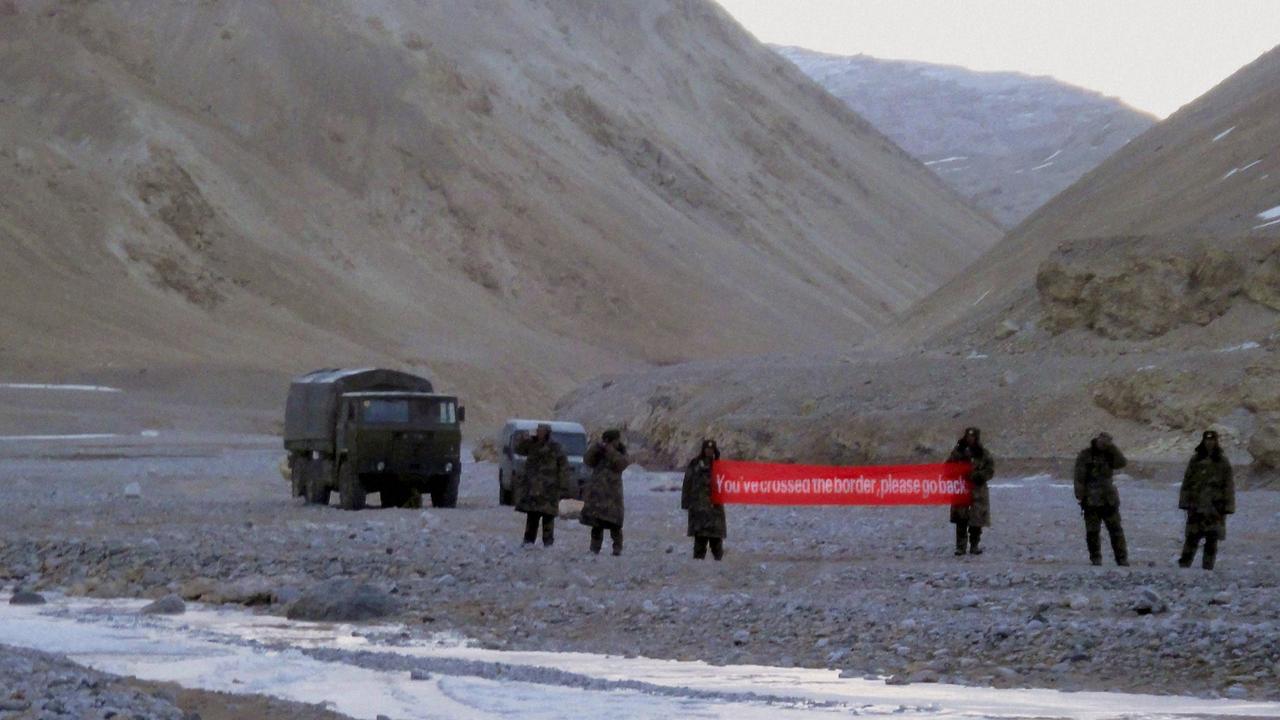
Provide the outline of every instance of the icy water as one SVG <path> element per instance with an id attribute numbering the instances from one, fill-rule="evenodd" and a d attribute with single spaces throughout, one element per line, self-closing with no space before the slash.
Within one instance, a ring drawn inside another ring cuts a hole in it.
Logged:
<path id="1" fill-rule="evenodd" d="M 326 703 L 331 709 L 358 718 L 492 718 L 516 716 L 537 720 L 570 716 L 636 718 L 722 718 L 729 719 L 866 717 L 993 718 L 1155 718 L 1209 716 L 1280 717 L 1280 704 L 1094 692 L 1066 693 L 1047 690 L 1003 690 L 942 685 L 888 686 L 879 681 L 839 678 L 835 671 L 707 664 L 572 653 L 497 651 L 474 647 L 461 638 L 441 636 L 428 641 L 410 640 L 400 627 L 302 623 L 230 609 L 190 606 L 186 614 L 171 618 L 138 616 L 139 601 L 96 601 L 55 597 L 45 607 L 0 606 L 0 642 L 63 654 L 80 663 L 107 672 L 209 690 L 270 695 L 288 700 Z"/>

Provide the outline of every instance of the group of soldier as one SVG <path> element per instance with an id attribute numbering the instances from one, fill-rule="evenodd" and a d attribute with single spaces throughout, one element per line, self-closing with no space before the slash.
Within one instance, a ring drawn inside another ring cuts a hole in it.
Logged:
<path id="1" fill-rule="evenodd" d="M 1202 567 L 1208 571 L 1214 567 L 1219 541 L 1225 538 L 1226 516 L 1235 512 L 1235 495 L 1232 467 L 1222 451 L 1217 432 L 1205 431 L 1185 470 L 1179 494 L 1179 508 L 1187 513 L 1183 547 L 1178 561 L 1180 566 L 1189 567 L 1203 542 Z M 1116 565 L 1129 566 L 1128 550 L 1121 519 L 1119 494 L 1113 479 L 1115 471 L 1126 466 L 1127 460 L 1108 433 L 1102 431 L 1077 456 L 1074 467 L 1074 494 L 1084 518 L 1087 551 L 1092 565 L 1102 565 L 1101 527 L 1106 525 Z M 951 507 L 951 522 L 955 524 L 956 542 L 955 555 L 981 554 L 982 528 L 990 526 L 990 505 L 988 484 L 994 474 L 994 460 L 982 443 L 978 428 L 968 428 L 948 458 L 949 462 L 966 462 L 971 464 L 969 479 L 972 491 L 970 504 Z"/>
<path id="2" fill-rule="evenodd" d="M 1186 512 L 1185 536 L 1179 565 L 1189 567 L 1203 542 L 1202 568 L 1213 569 L 1219 541 L 1225 537 L 1226 516 L 1236 511 L 1232 467 L 1222 451 L 1216 431 L 1206 431 L 1186 468 L 1179 494 L 1179 508 Z M 1128 463 L 1108 432 L 1099 433 L 1075 458 L 1073 490 L 1084 520 L 1087 550 L 1092 564 L 1102 564 L 1101 528 L 1106 525 L 1116 565 L 1127 566 L 1129 561 L 1114 473 Z M 533 546 L 541 526 L 543 546 L 551 546 L 567 467 L 567 456 L 551 436 L 550 426 L 540 424 L 534 435 L 520 439 L 515 450 L 527 459 L 519 484 L 516 510 L 526 514 L 524 545 Z M 619 431 L 612 429 L 605 432 L 584 454 L 584 463 L 593 473 L 584 490 L 581 523 L 591 528 L 590 552 L 600 553 L 606 529 L 611 535 L 613 556 L 622 554 L 624 510 L 622 475 L 630 462 Z M 714 440 L 703 440 L 698 455 L 686 464 L 680 505 L 688 514 L 687 535 L 693 539 L 693 558 L 704 559 L 709 548 L 715 561 L 722 560 L 727 527 L 724 507 L 712 499 L 712 465 L 721 454 Z M 995 459 L 983 444 L 979 428 L 966 428 L 947 461 L 969 463 L 970 502 L 950 507 L 950 521 L 955 525 L 955 556 L 982 554 L 982 529 L 990 525 L 989 483 L 995 472 Z"/>
<path id="3" fill-rule="evenodd" d="M 552 437 L 550 425 L 539 425 L 534 434 L 518 440 L 515 451 L 525 457 L 524 472 L 519 476 L 515 510 L 526 515 L 524 546 L 534 546 L 541 526 L 543 546 L 549 547 L 554 544 L 554 524 L 567 475 L 567 455 Z M 601 553 L 605 530 L 610 533 L 613 556 L 621 555 L 623 547 L 624 500 L 622 475 L 630 462 L 619 430 L 606 430 L 584 453 L 583 462 L 593 473 L 584 490 L 580 521 L 591 528 L 589 550 L 595 554 Z M 694 558 L 704 559 L 709 548 L 716 561 L 724 557 L 723 541 L 726 536 L 726 520 L 723 506 L 712 502 L 711 464 L 721 456 L 714 440 L 705 440 L 698 455 L 687 466 L 682 489 L 682 508 L 688 512 L 688 535 L 694 539 Z"/>

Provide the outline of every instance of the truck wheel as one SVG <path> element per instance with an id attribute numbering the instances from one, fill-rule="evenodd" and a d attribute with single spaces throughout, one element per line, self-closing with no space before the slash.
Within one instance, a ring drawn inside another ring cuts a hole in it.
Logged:
<path id="1" fill-rule="evenodd" d="M 360 482 L 358 475 L 350 462 L 342 461 L 338 467 L 338 484 L 340 507 L 345 510 L 359 510 L 365 508 L 366 498 L 366 493 Z"/>
<path id="2" fill-rule="evenodd" d="M 292 497 L 304 497 L 306 494 L 306 475 L 305 468 L 309 460 L 297 453 L 291 453 L 288 460 L 289 464 L 291 488 Z"/>
<path id="3" fill-rule="evenodd" d="M 499 475 L 499 502 L 500 506 L 510 506 L 514 504 L 511 490 L 503 487 L 504 471 L 500 470 Z"/>
<path id="4" fill-rule="evenodd" d="M 460 481 L 460 476 L 456 475 L 451 475 L 440 479 L 431 493 L 432 503 L 434 507 L 441 508 L 456 508 Z"/>
<path id="5" fill-rule="evenodd" d="M 330 463 L 326 461 L 309 461 L 304 463 L 306 470 L 303 482 L 306 504 L 328 505 L 330 493 L 328 482 Z"/>

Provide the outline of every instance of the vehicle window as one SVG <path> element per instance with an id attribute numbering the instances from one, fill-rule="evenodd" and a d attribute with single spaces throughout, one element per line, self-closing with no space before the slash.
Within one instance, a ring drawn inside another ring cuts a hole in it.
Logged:
<path id="1" fill-rule="evenodd" d="M 579 456 L 585 454 L 586 448 L 586 436 L 575 433 L 564 433 L 552 432 L 552 439 L 558 443 L 567 455 Z"/>
<path id="2" fill-rule="evenodd" d="M 410 419 L 410 404 L 408 400 L 394 399 L 366 399 L 361 402 L 361 418 L 364 423 L 376 424 L 389 423 L 408 423 Z"/>

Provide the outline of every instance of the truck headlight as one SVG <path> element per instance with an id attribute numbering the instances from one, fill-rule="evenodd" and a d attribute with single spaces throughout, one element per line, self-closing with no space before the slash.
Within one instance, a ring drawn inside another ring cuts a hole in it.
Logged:
<path id="1" fill-rule="evenodd" d="M 377 463 L 376 469 L 379 471 L 383 471 L 385 468 L 385 462 L 381 461 Z"/>
<path id="2" fill-rule="evenodd" d="M 451 462 L 447 462 L 445 468 L 446 472 L 452 472 L 453 468 L 453 463 Z"/>

